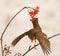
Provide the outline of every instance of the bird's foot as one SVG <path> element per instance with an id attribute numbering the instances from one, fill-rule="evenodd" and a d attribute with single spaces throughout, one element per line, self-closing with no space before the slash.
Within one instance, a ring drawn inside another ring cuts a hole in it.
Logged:
<path id="1" fill-rule="evenodd" d="M 36 49 L 37 51 L 36 44 L 36 40 L 35 38 L 34 49 Z"/>

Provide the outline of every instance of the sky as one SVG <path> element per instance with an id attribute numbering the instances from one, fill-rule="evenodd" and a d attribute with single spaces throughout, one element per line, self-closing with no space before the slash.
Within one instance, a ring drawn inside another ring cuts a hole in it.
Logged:
<path id="1" fill-rule="evenodd" d="M 39 6 L 40 7 L 40 11 L 38 15 L 35 16 L 38 17 L 39 19 L 39 24 L 41 27 L 43 32 L 47 34 L 48 38 L 49 37 L 55 34 L 60 33 L 60 0 L 0 0 L 0 37 L 2 33 L 10 19 L 21 9 L 26 6 L 27 7 L 34 7 Z M 11 43 L 16 37 L 32 28 L 32 24 L 30 20 L 30 16 L 28 15 L 28 11 L 30 10 L 25 9 L 27 10 L 24 10 L 15 17 L 15 18 L 11 23 L 5 33 L 3 37 L 3 43 L 9 45 L 11 45 Z M 19 43 L 13 48 L 12 46 L 12 51 L 15 52 L 21 52 L 23 55 L 27 49 L 28 51 L 29 46 L 32 45 L 32 47 L 34 43 L 31 43 L 30 39 L 26 36 L 27 37 L 25 37 L 19 41 Z M 55 37 L 51 39 L 50 40 L 51 44 L 51 48 L 52 54 L 51 52 L 49 56 L 60 56 L 60 42 L 59 44 L 60 40 L 60 37 L 59 39 L 60 36 L 58 36 L 56 37 Z M 37 50 L 34 49 L 32 50 L 27 54 L 25 55 L 28 56 L 44 56 L 43 52 L 42 51 L 40 46 L 37 46 Z M 11 56 L 15 55 L 14 54 L 14 53 L 10 55 Z M 0 52 L 0 56 L 1 56 L 1 52 Z M 0 50 L 1 51 L 1 47 Z"/>

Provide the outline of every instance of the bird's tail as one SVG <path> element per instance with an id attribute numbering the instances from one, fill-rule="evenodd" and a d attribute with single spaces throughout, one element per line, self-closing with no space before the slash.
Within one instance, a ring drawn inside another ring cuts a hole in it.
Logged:
<path id="1" fill-rule="evenodd" d="M 17 37 L 12 41 L 12 45 L 14 46 L 18 43 L 20 39 L 27 35 L 27 32 L 24 33 Z"/>
<path id="2" fill-rule="evenodd" d="M 44 37 L 40 43 L 41 47 L 45 56 L 46 54 L 48 56 L 48 53 L 49 55 L 51 51 L 50 44 L 49 40 L 45 38 Z"/>

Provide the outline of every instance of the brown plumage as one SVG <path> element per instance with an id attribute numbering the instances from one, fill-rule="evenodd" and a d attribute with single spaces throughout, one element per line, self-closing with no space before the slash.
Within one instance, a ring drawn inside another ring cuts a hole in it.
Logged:
<path id="1" fill-rule="evenodd" d="M 26 31 L 25 33 L 24 33 L 17 37 L 12 41 L 12 45 L 15 46 L 19 41 L 21 39 L 28 34 L 27 33 Z"/>
<path id="2" fill-rule="evenodd" d="M 47 35 L 46 34 L 42 32 L 41 28 L 38 23 L 38 18 L 34 18 L 36 19 L 33 21 L 32 20 L 33 27 L 34 28 L 30 30 L 17 37 L 14 41 L 13 39 L 12 45 L 15 46 L 18 42 L 19 40 L 25 36 L 28 36 L 31 41 L 35 40 L 36 38 L 38 40 L 43 51 L 43 53 L 47 55 L 50 54 L 50 50 L 51 52 L 50 47 L 50 43 L 48 39 L 47 40 Z"/>
<path id="3" fill-rule="evenodd" d="M 42 32 L 41 28 L 38 23 L 38 18 L 35 18 L 35 21 L 32 21 L 33 26 L 36 32 L 35 35 L 36 38 L 39 42 L 44 54 L 48 55 L 48 53 L 49 55 L 51 50 L 49 49 L 51 49 L 50 46 L 50 42 L 47 38 L 47 35 L 46 34 Z"/>

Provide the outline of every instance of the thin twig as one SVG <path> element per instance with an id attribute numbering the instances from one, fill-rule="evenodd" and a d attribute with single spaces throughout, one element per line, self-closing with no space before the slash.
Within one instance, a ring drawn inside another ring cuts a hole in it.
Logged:
<path id="1" fill-rule="evenodd" d="M 3 36 L 6 30 L 15 17 L 24 9 L 27 8 L 25 9 L 31 8 L 29 9 L 34 9 L 30 7 L 25 7 L 23 8 L 16 13 L 11 19 L 8 23 L 3 32 L 1 36 L 1 44 L 2 56 L 4 56 L 3 47 Z"/>
<path id="2" fill-rule="evenodd" d="M 37 44 L 31 48 L 26 51 L 22 56 L 24 56 L 33 49 L 39 45 L 41 45 L 39 43 Z M 53 35 L 47 39 L 50 39 L 59 35 L 60 35 L 60 33 Z"/>
<path id="3" fill-rule="evenodd" d="M 53 35 L 47 39 L 50 39 L 59 35 L 60 35 L 60 33 Z"/>

